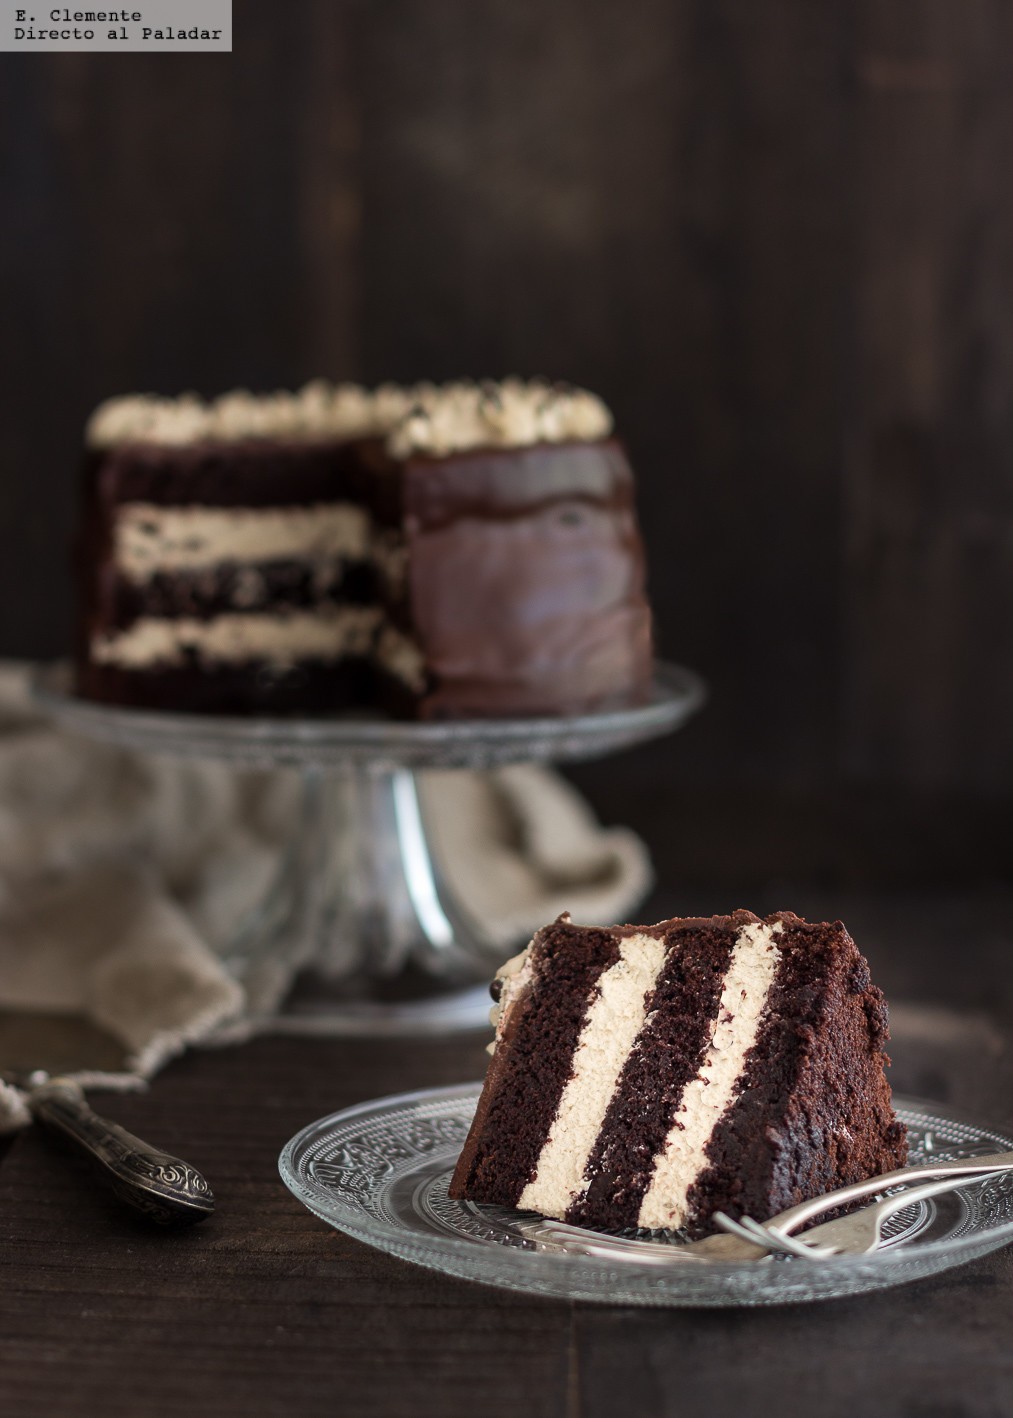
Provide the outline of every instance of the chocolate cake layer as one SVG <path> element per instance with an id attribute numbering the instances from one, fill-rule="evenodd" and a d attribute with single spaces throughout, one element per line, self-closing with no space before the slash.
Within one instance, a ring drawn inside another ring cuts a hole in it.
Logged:
<path id="1" fill-rule="evenodd" d="M 194 506 L 245 508 L 310 505 L 346 499 L 361 500 L 368 497 L 369 487 L 365 472 L 349 454 L 349 443 L 265 439 L 225 442 L 209 442 L 164 446 L 142 443 L 128 443 L 87 453 L 84 484 L 106 508 L 125 503 L 150 503 L 167 507 Z"/>
<path id="2" fill-rule="evenodd" d="M 348 603 L 355 605 L 375 604 L 384 593 L 384 582 L 376 566 L 371 562 L 335 563 L 313 566 L 295 560 L 249 563 L 223 562 L 202 570 L 157 573 L 142 583 L 111 573 L 103 598 L 103 620 L 108 629 L 125 628 L 141 617 L 183 617 L 203 619 L 238 610 L 247 612 Z"/>
<path id="3" fill-rule="evenodd" d="M 650 1181 L 653 1159 L 664 1144 L 687 1084 L 698 1072 L 717 1009 L 734 939 L 729 929 L 692 924 L 668 930 L 663 936 L 667 949 L 666 965 L 648 1003 L 649 1019 L 625 1065 L 585 1171 L 586 1191 L 567 1211 L 567 1221 L 600 1229 L 636 1227 L 641 1204 Z"/>
<path id="4" fill-rule="evenodd" d="M 619 959 L 618 941 L 610 931 L 582 930 L 579 951 L 572 950 L 575 928 L 561 920 L 538 933 L 530 949 L 531 979 L 504 1018 L 504 1028 L 490 1066 L 469 1139 L 459 1159 L 450 1188 L 450 1195 L 514 1207 L 533 1174 L 544 1139 L 558 1108 L 590 1000 L 603 973 Z"/>
<path id="5" fill-rule="evenodd" d="M 740 1095 L 715 1131 L 707 1150 L 709 1164 L 690 1192 L 694 1232 L 705 1231 L 715 1209 L 733 1216 L 774 1214 L 810 1196 L 904 1165 L 908 1152 L 904 1128 L 895 1118 L 886 1077 L 887 1012 L 881 991 L 871 984 L 868 965 L 841 923 L 811 925 L 788 913 L 778 913 L 784 927 L 779 944 L 781 960 L 769 997 L 763 1029 L 747 1061 Z"/>
<path id="6" fill-rule="evenodd" d="M 195 661 L 176 667 L 139 672 L 88 661 L 79 667 L 79 692 L 88 698 L 139 709 L 166 710 L 185 705 L 191 713 L 247 715 L 254 703 L 263 714 L 323 714 L 360 704 L 369 696 L 373 670 L 368 660 L 351 658 L 338 663 L 305 660 L 284 670 L 265 663 L 248 662 L 238 665 L 204 666 Z"/>

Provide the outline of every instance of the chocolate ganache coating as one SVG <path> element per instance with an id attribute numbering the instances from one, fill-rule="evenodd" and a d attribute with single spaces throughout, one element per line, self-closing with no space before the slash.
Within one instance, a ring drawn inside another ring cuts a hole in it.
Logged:
<path id="1" fill-rule="evenodd" d="M 418 709 L 423 717 L 559 714 L 636 702 L 647 696 L 651 673 L 651 618 L 644 587 L 644 555 L 635 517 L 633 475 L 620 442 L 608 440 L 472 450 L 442 458 L 408 458 L 402 470 L 403 521 L 408 553 L 408 592 L 412 629 L 425 661 L 430 686 Z"/>

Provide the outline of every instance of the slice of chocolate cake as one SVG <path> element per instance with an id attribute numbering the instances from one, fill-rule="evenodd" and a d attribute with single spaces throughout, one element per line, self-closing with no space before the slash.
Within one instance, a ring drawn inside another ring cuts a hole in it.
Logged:
<path id="1" fill-rule="evenodd" d="M 378 389 L 313 384 L 296 395 L 227 395 L 213 402 L 135 397 L 110 401 L 90 421 L 80 568 L 79 693 L 96 699 L 145 707 L 211 711 L 321 712 L 352 706 L 384 708 L 407 718 L 558 714 L 636 702 L 647 695 L 651 670 L 651 629 L 629 463 L 611 432 L 611 416 L 595 395 L 566 387 L 509 380 L 500 384 Z"/>
<path id="2" fill-rule="evenodd" d="M 594 1229 L 665 1228 L 703 1234 L 716 1210 L 763 1220 L 804 1199 L 903 1165 L 908 1151 L 905 1134 L 893 1111 L 886 1076 L 887 1009 L 864 960 L 841 922 L 812 924 L 786 911 L 761 919 L 746 910 L 726 917 L 674 919 L 649 927 L 581 928 L 564 916 L 538 933 L 528 948 L 503 968 L 494 983 L 496 1043 L 474 1122 L 454 1174 L 451 1196 L 535 1211 Z"/>

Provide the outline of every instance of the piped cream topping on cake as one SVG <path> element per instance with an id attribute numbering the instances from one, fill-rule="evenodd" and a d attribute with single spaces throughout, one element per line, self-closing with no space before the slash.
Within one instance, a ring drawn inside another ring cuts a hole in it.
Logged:
<path id="1" fill-rule="evenodd" d="M 371 529 L 369 514 L 363 507 L 344 503 L 268 508 L 222 508 L 199 506 L 162 506 L 146 503 L 128 503 L 117 509 L 113 533 L 113 557 L 118 570 L 131 581 L 143 584 L 157 574 L 199 570 L 223 563 L 260 563 L 291 559 L 307 565 L 341 558 L 364 560 L 370 553 Z"/>
<path id="2" fill-rule="evenodd" d="M 565 1087 L 548 1138 L 537 1160 L 534 1179 L 526 1185 L 518 1201 L 518 1207 L 561 1217 L 581 1191 L 585 1169 L 628 1056 L 648 1018 L 649 999 L 665 962 L 665 941 L 649 934 L 634 934 L 620 941 L 620 958 L 601 975 L 573 1057 L 571 1075 Z"/>
<path id="3" fill-rule="evenodd" d="M 781 922 L 746 924 L 738 931 L 721 996 L 712 1034 L 697 1077 L 687 1085 L 639 1210 L 638 1225 L 647 1228 L 679 1228 L 687 1220 L 687 1194 L 707 1165 L 707 1147 L 720 1120 L 738 1096 L 747 1055 L 757 1041 L 762 1017 L 780 957 L 774 938 L 782 929 Z"/>
<path id="4" fill-rule="evenodd" d="M 284 669 L 306 659 L 333 660 L 345 655 L 366 655 L 370 650 L 383 613 L 379 606 L 325 606 L 310 612 L 267 614 L 225 614 L 208 619 L 142 617 L 124 630 L 94 639 L 91 649 L 95 661 L 131 669 L 178 665 L 195 655 L 199 660 L 234 664 L 253 661 Z"/>
<path id="5" fill-rule="evenodd" d="M 371 390 L 354 383 L 333 384 L 317 379 L 295 392 L 279 391 L 263 395 L 237 389 L 210 401 L 190 392 L 177 397 L 137 394 L 111 398 L 94 410 L 86 429 L 87 446 L 102 450 L 130 443 L 171 447 L 207 442 L 232 442 L 269 438 L 299 441 L 343 441 L 372 437 L 386 438 L 389 454 L 400 459 L 416 454 L 435 456 L 482 447 L 517 447 L 543 442 L 594 441 L 609 436 L 613 417 L 603 402 L 589 391 L 561 384 L 511 378 L 499 382 L 399 385 L 385 384 Z"/>
<path id="6" fill-rule="evenodd" d="M 428 385 L 409 389 L 387 383 L 371 391 L 355 383 L 332 384 L 317 379 L 295 392 L 280 391 L 264 395 L 238 389 L 207 401 L 192 392 L 173 398 L 138 393 L 109 399 L 96 409 L 86 427 L 86 442 L 92 448 L 103 449 L 125 444 L 180 446 L 202 442 L 235 442 L 251 439 L 272 438 L 311 442 L 385 436 L 429 392 Z"/>
<path id="7" fill-rule="evenodd" d="M 387 451 L 397 459 L 418 454 L 437 457 L 469 449 L 525 446 L 543 442 L 594 441 L 607 437 L 612 429 L 612 415 L 600 398 L 586 390 L 545 382 L 508 379 L 501 382 L 453 383 L 421 392 L 410 409 L 391 430 L 387 438 Z"/>

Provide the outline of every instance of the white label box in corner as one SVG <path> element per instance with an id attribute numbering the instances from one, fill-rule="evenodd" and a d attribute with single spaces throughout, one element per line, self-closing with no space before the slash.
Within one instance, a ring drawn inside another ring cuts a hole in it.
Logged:
<path id="1" fill-rule="evenodd" d="M 57 52 L 152 53 L 232 53 L 232 0 L 143 0 L 117 8 L 96 7 L 72 4 L 57 6 L 22 1 L 15 4 L 0 0 L 0 52 L 45 54 Z"/>

